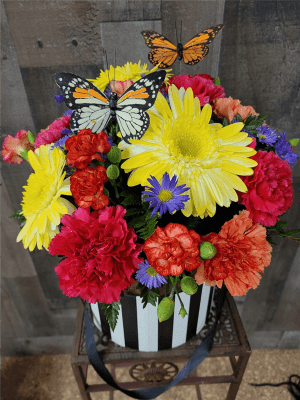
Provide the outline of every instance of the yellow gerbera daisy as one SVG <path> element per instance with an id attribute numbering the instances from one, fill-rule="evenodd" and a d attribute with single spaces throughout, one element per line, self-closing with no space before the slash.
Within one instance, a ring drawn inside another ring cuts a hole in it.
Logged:
<path id="1" fill-rule="evenodd" d="M 253 140 L 244 132 L 240 132 L 244 125 L 243 123 L 236 123 L 224 127 L 220 124 L 210 124 L 212 109 L 210 105 L 205 105 L 201 110 L 198 98 L 194 98 L 192 89 L 176 88 L 173 84 L 169 89 L 170 107 L 165 98 L 159 93 L 154 107 L 148 111 L 151 117 L 149 129 L 140 140 L 130 140 L 130 145 L 121 142 L 119 146 L 122 151 L 122 159 L 129 158 L 121 165 L 125 172 L 131 172 L 128 181 L 128 186 L 134 186 L 140 184 L 144 187 L 148 184 L 147 180 L 152 174 L 159 182 L 166 171 L 170 177 L 175 174 L 179 177 L 178 184 L 186 184 L 190 189 L 186 194 L 190 197 L 182 211 L 187 218 L 191 215 L 203 218 L 207 215 L 212 216 L 216 213 L 216 203 L 222 206 L 229 207 L 231 201 L 239 200 L 235 191 L 247 192 L 247 188 L 238 175 L 253 175 L 252 168 L 258 164 L 248 157 L 255 155 L 256 151 L 247 146 Z"/>
<path id="2" fill-rule="evenodd" d="M 134 82 L 138 80 L 142 77 L 142 74 L 148 74 L 155 71 L 160 67 L 157 66 L 149 71 L 147 69 L 147 64 L 141 65 L 141 61 L 137 62 L 139 63 L 134 63 L 128 62 L 122 67 L 118 66 L 115 68 L 111 65 L 109 70 L 100 70 L 100 75 L 95 79 L 87 79 L 90 81 L 103 92 L 111 80 L 122 81 L 130 80 Z M 165 79 L 165 83 L 168 83 L 168 79 L 173 74 L 170 74 L 171 69 L 167 69 L 167 74 Z"/>
<path id="3" fill-rule="evenodd" d="M 22 206 L 22 214 L 26 217 L 26 222 L 19 234 L 16 242 L 23 241 L 24 248 L 29 248 L 31 252 L 37 244 L 38 249 L 42 249 L 42 245 L 47 249 L 52 238 L 59 232 L 58 227 L 62 215 L 67 214 L 71 214 L 76 208 L 67 200 L 59 196 L 64 195 L 72 195 L 70 188 L 70 178 L 64 179 L 66 173 L 62 171 L 65 165 L 65 157 L 64 152 L 57 148 L 51 150 L 52 144 L 40 146 L 34 153 L 31 149 L 28 153 L 28 160 L 35 172 L 30 175 L 27 184 L 24 188 Z"/>

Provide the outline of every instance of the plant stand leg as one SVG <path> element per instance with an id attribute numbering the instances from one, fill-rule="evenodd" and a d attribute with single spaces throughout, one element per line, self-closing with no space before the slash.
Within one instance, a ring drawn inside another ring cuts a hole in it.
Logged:
<path id="1" fill-rule="evenodd" d="M 240 355 L 235 367 L 234 371 L 234 375 L 236 380 L 236 382 L 232 382 L 230 385 L 226 399 L 227 400 L 235 400 L 238 390 L 242 380 L 243 376 L 245 370 L 251 353 L 247 353 L 243 355 Z"/>
<path id="2" fill-rule="evenodd" d="M 79 390 L 82 397 L 82 400 L 92 400 L 90 395 L 86 390 L 86 377 L 85 375 L 82 367 L 77 365 L 72 364 L 72 367 L 75 378 L 78 385 Z"/>

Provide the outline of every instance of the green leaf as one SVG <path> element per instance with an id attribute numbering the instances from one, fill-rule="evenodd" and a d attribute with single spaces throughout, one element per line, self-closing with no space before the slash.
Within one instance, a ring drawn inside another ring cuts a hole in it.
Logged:
<path id="1" fill-rule="evenodd" d="M 22 210 L 18 210 L 15 214 L 9 217 L 10 218 L 16 218 L 20 219 L 20 226 L 21 228 L 25 225 L 26 221 L 26 219 L 24 215 L 22 214 L 23 212 Z"/>
<path id="2" fill-rule="evenodd" d="M 120 305 L 120 301 L 118 302 L 116 302 L 109 304 L 102 303 L 102 309 L 106 310 L 105 311 L 105 315 L 110 326 L 113 332 L 115 328 L 117 323 L 119 313 Z"/>
<path id="3" fill-rule="evenodd" d="M 279 232 L 284 232 L 283 229 L 287 224 L 287 222 L 285 221 L 278 221 L 276 225 L 275 224 L 275 229 Z"/>
<path id="4" fill-rule="evenodd" d="M 142 289 L 145 287 L 142 283 L 141 285 L 141 282 L 139 282 L 136 288 L 137 289 Z"/>
<path id="5" fill-rule="evenodd" d="M 28 151 L 26 148 L 24 151 L 20 152 L 20 156 L 28 162 L 29 162 L 28 157 Z"/>
<path id="6" fill-rule="evenodd" d="M 220 79 L 218 76 L 213 82 L 216 86 L 220 86 L 221 84 Z"/>
<path id="7" fill-rule="evenodd" d="M 104 188 L 104 194 L 109 197 L 109 192 L 107 188 Z"/>
<path id="8" fill-rule="evenodd" d="M 35 140 L 35 138 L 34 134 L 30 131 L 29 130 L 27 134 L 29 142 L 32 144 L 34 144 Z"/>
<path id="9" fill-rule="evenodd" d="M 298 144 L 300 139 L 295 138 L 290 140 L 289 139 L 289 143 L 290 143 L 292 147 L 296 147 Z"/>
<path id="10" fill-rule="evenodd" d="M 151 305 L 156 306 L 156 301 L 160 295 L 159 290 L 156 288 L 149 289 L 148 287 L 144 287 L 141 294 L 143 306 L 143 310 L 147 305 L 148 303 L 153 304 Z"/>
<path id="11" fill-rule="evenodd" d="M 237 113 L 234 118 L 241 122 L 243 122 L 243 120 L 240 114 L 238 113 Z"/>
<path id="12" fill-rule="evenodd" d="M 127 209 L 126 216 L 126 217 L 134 215 L 140 214 L 144 212 L 143 209 L 133 208 L 129 208 L 131 209 Z"/>
<path id="13" fill-rule="evenodd" d="M 224 128 L 226 126 L 228 125 L 229 125 L 229 124 L 226 118 L 224 118 L 222 123 Z"/>

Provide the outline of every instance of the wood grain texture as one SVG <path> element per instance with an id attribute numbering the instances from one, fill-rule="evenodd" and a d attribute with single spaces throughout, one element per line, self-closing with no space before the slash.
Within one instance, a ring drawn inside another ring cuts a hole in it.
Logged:
<path id="1" fill-rule="evenodd" d="M 58 66 L 65 65 L 90 65 L 102 63 L 102 51 L 100 34 L 98 25 L 100 16 L 98 2 L 90 1 L 28 1 L 24 2 L 14 1 L 4 1 L 5 7 L 8 17 L 9 26 L 16 50 L 19 64 L 21 68 Z"/>
<path id="2" fill-rule="evenodd" d="M 177 45 L 175 26 L 175 21 L 177 25 L 178 37 L 180 36 L 180 25 L 182 20 L 182 43 L 184 44 L 198 33 L 208 28 L 223 23 L 224 1 L 162 1 L 162 29 L 161 33 L 169 39 L 173 43 Z M 218 72 L 220 48 L 222 37 L 222 30 L 209 46 L 209 54 L 200 62 L 193 66 L 187 65 L 176 60 L 172 67 L 172 72 L 174 75 L 187 74 L 191 75 L 204 73 L 212 75 L 214 77 L 218 77 Z"/>

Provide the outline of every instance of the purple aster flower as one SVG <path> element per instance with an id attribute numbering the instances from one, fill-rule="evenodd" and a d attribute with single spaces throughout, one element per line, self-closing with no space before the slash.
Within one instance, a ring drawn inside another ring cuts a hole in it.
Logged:
<path id="1" fill-rule="evenodd" d="M 161 215 L 169 211 L 170 214 L 172 214 L 177 210 L 184 208 L 184 202 L 189 200 L 189 195 L 182 195 L 182 193 L 190 189 L 188 187 L 184 187 L 185 184 L 177 186 L 178 180 L 177 176 L 175 174 L 170 181 L 169 174 L 165 172 L 162 179 L 162 184 L 159 184 L 156 178 L 150 175 L 152 177 L 147 179 L 152 186 L 152 187 L 145 186 L 146 190 L 141 193 L 148 196 L 143 200 L 150 202 L 149 208 L 155 207 L 152 212 L 151 217 L 159 210 Z"/>
<path id="2" fill-rule="evenodd" d="M 54 97 L 58 105 L 62 104 L 64 100 L 64 96 L 62 95 L 54 95 Z"/>
<path id="3" fill-rule="evenodd" d="M 66 136 L 64 136 L 60 139 L 55 142 L 51 148 L 52 151 L 54 147 L 57 147 L 62 150 L 65 150 L 65 143 L 68 138 L 73 135 L 72 131 L 68 129 L 64 129 L 64 130 L 60 132 L 62 133 Z"/>
<path id="4" fill-rule="evenodd" d="M 70 109 L 68 110 L 63 114 L 66 115 L 71 115 L 73 112 L 74 111 Z"/>
<path id="5" fill-rule="evenodd" d="M 278 137 L 276 131 L 271 129 L 270 127 L 262 125 L 260 125 L 256 128 L 258 141 L 267 145 L 267 146 L 271 146 L 272 145 L 277 141 Z"/>
<path id="6" fill-rule="evenodd" d="M 136 279 L 141 283 L 148 287 L 150 289 L 154 287 L 155 288 L 159 287 L 166 283 L 167 283 L 167 281 L 164 277 L 157 273 L 155 269 L 151 266 L 147 260 L 146 259 L 143 263 L 138 265 L 139 269 L 136 273 Z"/>
<path id="7" fill-rule="evenodd" d="M 283 133 L 280 137 L 275 145 L 275 152 L 282 160 L 286 160 L 289 164 L 291 167 L 294 164 L 299 156 L 293 152 L 291 145 L 286 139 L 286 133 Z"/>
<path id="8" fill-rule="evenodd" d="M 105 88 L 104 93 L 107 97 L 109 97 L 111 93 L 111 88 L 109 83 L 108 86 Z"/>

